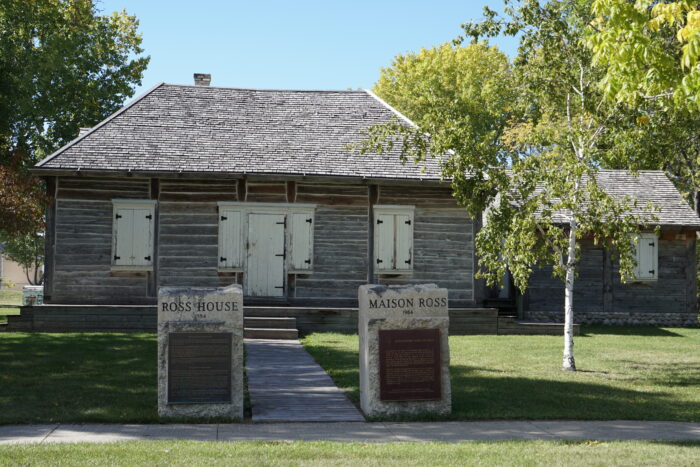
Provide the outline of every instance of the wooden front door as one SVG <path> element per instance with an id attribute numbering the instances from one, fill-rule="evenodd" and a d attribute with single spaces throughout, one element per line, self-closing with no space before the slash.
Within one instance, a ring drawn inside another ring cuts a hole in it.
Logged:
<path id="1" fill-rule="evenodd" d="M 246 281 L 246 295 L 264 297 L 281 297 L 285 295 L 285 275 L 284 271 L 285 257 L 285 214 L 250 214 L 248 220 L 248 247 L 247 268 L 245 273 Z"/>

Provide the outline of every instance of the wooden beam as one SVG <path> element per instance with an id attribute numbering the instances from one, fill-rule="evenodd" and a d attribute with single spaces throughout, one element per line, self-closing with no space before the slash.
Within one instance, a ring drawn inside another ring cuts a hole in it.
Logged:
<path id="1" fill-rule="evenodd" d="M 603 248 L 603 264 L 602 275 L 603 307 L 603 313 L 609 313 L 613 312 L 613 269 L 610 249 Z"/>
<path id="2" fill-rule="evenodd" d="M 58 181 L 56 177 L 45 177 L 46 187 L 46 192 L 49 197 L 49 203 L 46 210 L 45 252 L 44 266 L 44 299 L 50 303 L 53 292 L 53 279 L 55 267 L 56 207 L 56 198 Z"/>
<path id="3" fill-rule="evenodd" d="M 148 275 L 148 297 L 157 297 L 159 281 L 158 273 L 159 269 L 159 256 L 160 234 L 159 207 L 159 203 L 156 203 L 155 208 L 153 256 L 153 270 Z M 160 180 L 157 178 L 152 178 L 150 182 L 150 199 L 158 201 L 160 197 Z"/>
<path id="4" fill-rule="evenodd" d="M 238 201 L 243 202 L 245 202 L 247 197 L 247 183 L 246 179 L 239 179 L 241 180 L 237 180 L 237 189 Z"/>
<path id="5" fill-rule="evenodd" d="M 370 284 L 374 283 L 376 279 L 374 272 L 374 224 L 373 219 L 374 213 L 373 206 L 379 201 L 379 187 L 376 185 L 368 185 L 368 218 L 367 222 L 368 226 L 368 260 L 367 262 L 368 266 L 367 279 Z"/>

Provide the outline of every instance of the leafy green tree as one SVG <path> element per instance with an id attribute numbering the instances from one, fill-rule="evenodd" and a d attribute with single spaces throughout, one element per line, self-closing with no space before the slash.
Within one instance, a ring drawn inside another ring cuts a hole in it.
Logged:
<path id="1" fill-rule="evenodd" d="M 498 95 L 502 100 L 495 106 L 489 106 L 490 94 L 479 95 L 484 102 L 461 101 L 457 95 L 430 84 L 434 74 L 443 72 L 439 66 L 427 62 L 416 78 L 424 75 L 429 84 L 417 86 L 421 93 L 417 96 L 432 110 L 420 112 L 418 120 L 423 126 L 414 128 L 397 121 L 370 129 L 360 149 L 364 151 L 380 151 L 400 141 L 403 157 L 419 162 L 435 155 L 444 158 L 443 175 L 451 180 L 456 199 L 475 217 L 486 211 L 486 222 L 475 239 L 480 263 L 478 275 L 494 285 L 509 269 L 517 286 L 524 291 L 534 268 L 550 265 L 565 284 L 563 370 L 576 370 L 573 348 L 573 292 L 581 240 L 585 237 L 617 252 L 622 278 L 631 277 L 634 264 L 631 237 L 647 219 L 631 214 L 635 200 L 613 198 L 598 186 L 596 177 L 602 153 L 611 141 L 609 122 L 619 113 L 619 108 L 608 104 L 596 87 L 600 74 L 591 61 L 591 52 L 581 42 L 582 32 L 591 19 L 586 2 L 573 0 L 525 1 L 514 4 L 507 0 L 503 17 L 486 8 L 484 21 L 462 25 L 466 36 L 472 38 L 475 45 L 482 38 L 505 34 L 520 37 L 519 52 Z M 474 119 L 462 116 L 482 107 L 494 113 Z M 391 102 L 393 97 L 378 85 L 376 90 Z M 470 68 L 458 72 L 469 76 Z M 395 101 L 399 111 L 404 110 L 399 101 Z M 483 117 L 490 123 L 482 126 Z"/>
<path id="2" fill-rule="evenodd" d="M 586 43 L 592 51 L 594 61 L 602 70 L 600 87 L 611 102 L 625 103 L 630 112 L 637 115 L 638 126 L 628 127 L 630 137 L 622 133 L 604 159 L 604 165 L 615 168 L 662 169 L 670 175 L 679 189 L 687 194 L 696 211 L 700 214 L 700 134 L 698 130 L 700 119 L 700 1 L 653 2 L 649 0 L 633 2 L 622 0 L 597 0 L 592 2 L 593 17 L 587 30 Z"/>
<path id="3" fill-rule="evenodd" d="M 617 100 L 635 104 L 639 98 L 650 99 L 673 97 L 676 105 L 685 108 L 700 109 L 700 0 L 666 1 L 640 0 L 633 2 L 626 0 L 594 0 L 591 8 L 595 16 L 590 23 L 592 32 L 587 39 L 597 63 L 605 68 L 602 84 L 605 93 Z"/>
<path id="4" fill-rule="evenodd" d="M 28 234 L 30 235 L 8 237 L 0 236 L 0 243 L 3 243 L 4 249 L 4 255 L 9 259 L 19 264 L 23 269 L 29 283 L 33 285 L 39 285 L 43 279 L 42 275 L 40 274 L 44 256 L 44 239 L 42 235 L 36 234 Z"/>
<path id="5" fill-rule="evenodd" d="M 143 57 L 137 19 L 123 12 L 101 15 L 91 0 L 1 0 L 0 5 L 0 167 L 0 186 L 12 185 L 23 190 L 0 200 L 0 229 L 10 233 L 23 234 L 37 230 L 42 222 L 36 208 L 40 203 L 41 181 L 29 177 L 26 169 L 48 154 L 77 136 L 80 128 L 94 125 L 118 109 L 140 83 L 149 58 Z"/>

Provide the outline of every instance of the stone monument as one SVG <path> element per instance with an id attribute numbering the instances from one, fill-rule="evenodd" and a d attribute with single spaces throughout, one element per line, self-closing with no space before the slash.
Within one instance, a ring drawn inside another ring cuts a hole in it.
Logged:
<path id="1" fill-rule="evenodd" d="M 401 286 L 363 285 L 359 289 L 360 380 L 361 407 L 366 416 L 386 416 L 423 413 L 449 414 L 451 410 L 451 394 L 449 370 L 448 317 L 448 290 L 432 284 Z"/>
<path id="2" fill-rule="evenodd" d="M 158 301 L 158 412 L 160 417 L 220 417 L 243 418 L 243 298 L 241 286 L 236 284 L 225 288 L 171 287 L 160 287 Z"/>

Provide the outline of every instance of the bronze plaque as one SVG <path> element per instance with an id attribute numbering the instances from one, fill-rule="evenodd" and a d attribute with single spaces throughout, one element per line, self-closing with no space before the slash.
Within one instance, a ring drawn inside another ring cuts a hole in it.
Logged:
<path id="1" fill-rule="evenodd" d="M 231 366 L 232 360 L 231 351 L 232 333 L 177 332 L 169 334 L 168 396 L 168 404 L 209 403 L 231 403 Z"/>
<path id="2" fill-rule="evenodd" d="M 380 400 L 387 401 L 435 400 L 441 399 L 441 346 L 439 329 L 411 329 L 409 330 L 379 330 L 380 392 Z"/>

